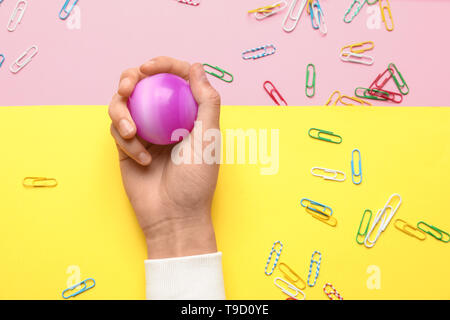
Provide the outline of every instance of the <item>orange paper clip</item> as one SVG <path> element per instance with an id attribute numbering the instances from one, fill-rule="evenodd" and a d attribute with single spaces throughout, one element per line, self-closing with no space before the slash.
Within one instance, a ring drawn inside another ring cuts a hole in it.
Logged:
<path id="1" fill-rule="evenodd" d="M 332 101 L 334 96 L 337 94 L 338 96 L 336 100 L 334 100 L 334 101 L 331 105 L 335 106 L 341 97 L 341 95 L 340 91 L 336 90 L 335 89 L 325 104 L 325 106 L 329 106 Z"/>

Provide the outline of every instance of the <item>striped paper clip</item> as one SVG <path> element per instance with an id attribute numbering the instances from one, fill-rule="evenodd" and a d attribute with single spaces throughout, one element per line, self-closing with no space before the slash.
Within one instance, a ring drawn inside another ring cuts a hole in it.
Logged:
<path id="1" fill-rule="evenodd" d="M 404 233 L 417 239 L 422 241 L 426 239 L 426 235 L 424 231 L 420 230 L 420 229 L 408 224 L 407 222 L 401 219 L 397 219 L 394 223 L 395 228 L 396 228 Z M 398 225 L 400 222 L 401 226 Z"/>
<path id="2" fill-rule="evenodd" d="M 311 63 L 307 65 L 306 72 L 306 77 L 305 92 L 306 96 L 311 98 L 312 97 L 315 95 L 315 88 L 316 76 L 316 72 L 315 65 Z M 309 82 L 311 71 L 312 73 L 312 78 L 311 85 Z M 312 68 L 312 70 L 309 69 Z M 311 93 L 309 92 L 312 91 Z"/>
<path id="3" fill-rule="evenodd" d="M 294 16 L 294 10 L 299 0 L 292 0 L 292 2 L 288 12 L 284 19 L 283 24 L 283 30 L 286 32 L 292 32 L 296 27 L 300 19 L 301 15 L 305 8 L 308 1 L 309 0 L 302 0 L 302 2 L 297 13 Z M 292 26 L 288 27 L 289 21 L 293 21 Z"/>
<path id="4" fill-rule="evenodd" d="M 261 20 L 269 17 L 276 14 L 277 13 L 284 10 L 288 5 L 287 1 L 280 1 L 272 5 L 257 9 L 249 11 L 249 13 L 254 13 L 254 15 L 257 20 Z"/>
<path id="5" fill-rule="evenodd" d="M 342 142 L 342 137 L 333 133 L 333 132 L 315 128 L 310 128 L 308 132 L 308 134 L 311 138 L 328 142 L 332 143 L 339 144 Z M 318 134 L 313 134 L 312 132 L 316 133 Z"/>
<path id="6" fill-rule="evenodd" d="M 318 251 L 314 251 L 312 255 L 310 264 L 308 276 L 307 280 L 307 284 L 311 287 L 313 287 L 316 283 L 317 279 L 319 275 L 320 266 L 321 262 L 321 258 L 322 256 L 320 252 Z M 313 266 L 315 264 L 317 265 L 316 270 L 314 280 L 312 284 L 311 284 L 310 280 L 312 272 Z M 315 260 L 314 257 L 317 253 L 319 257 L 319 260 Z"/>
<path id="7" fill-rule="evenodd" d="M 7 30 L 11 32 L 15 31 L 17 27 L 21 22 L 26 9 L 28 4 L 26 0 L 19 0 L 16 5 L 15 9 L 10 17 L 7 27 Z"/>
<path id="8" fill-rule="evenodd" d="M 390 63 L 388 67 L 388 69 L 398 89 L 401 94 L 406 95 L 409 93 L 409 88 L 404 79 L 403 76 L 398 69 L 394 63 Z"/>
<path id="9" fill-rule="evenodd" d="M 448 243 L 450 240 L 450 234 L 434 226 L 428 224 L 422 221 L 421 221 L 417 223 L 417 228 L 422 231 L 430 235 L 436 239 L 443 242 Z M 425 225 L 427 228 L 432 230 L 438 234 L 439 234 L 439 237 L 430 231 L 422 228 L 421 225 Z M 443 240 L 444 236 L 445 234 L 447 239 L 448 240 Z"/>
<path id="10" fill-rule="evenodd" d="M 265 274 L 269 276 L 272 275 L 273 272 L 277 265 L 283 248 L 283 243 L 282 245 L 281 241 L 275 241 L 271 249 L 265 268 Z M 272 259 L 274 253 L 276 253 L 275 259 L 272 267 L 270 272 L 268 273 L 267 271 Z M 277 252 L 276 248 L 277 244 L 281 247 L 279 249 Z"/>
<path id="11" fill-rule="evenodd" d="M 204 67 L 208 67 L 209 68 L 205 68 L 205 72 L 225 82 L 230 83 L 234 80 L 234 78 L 232 74 L 217 66 L 213 66 L 209 64 L 203 64 Z M 218 74 L 212 71 L 208 71 L 207 69 L 210 68 L 220 72 L 220 74 Z"/>
<path id="12" fill-rule="evenodd" d="M 359 241 L 359 237 L 366 237 L 370 223 L 372 216 L 372 211 L 368 209 L 366 209 L 363 214 L 362 218 L 359 225 L 356 237 L 356 242 L 359 244 L 364 244 L 364 241 Z M 364 232 L 361 232 L 361 226 L 362 226 L 366 216 L 366 213 L 369 213 L 369 216 Z"/>
<path id="13" fill-rule="evenodd" d="M 2 54 L 0 54 L 0 68 L 2 66 L 5 60 L 5 56 Z"/>
<path id="14" fill-rule="evenodd" d="M 303 291 L 302 291 L 296 287 L 292 284 L 285 280 L 281 278 L 278 277 L 274 279 L 274 283 L 277 287 L 281 289 L 281 291 L 290 297 L 295 299 L 298 300 L 305 300 L 306 296 Z M 280 281 L 287 285 L 287 289 L 281 285 L 278 284 L 277 281 L 279 282 Z M 304 298 L 300 299 L 295 298 L 297 297 L 300 292 L 303 296 L 303 297 Z M 292 290 L 294 292 L 290 292 L 288 289 Z"/>
<path id="15" fill-rule="evenodd" d="M 389 31 L 393 31 L 394 29 L 394 22 L 391 11 L 390 7 L 389 0 L 379 0 L 380 9 L 382 17 L 382 21 L 384 22 L 386 30 Z M 387 11 L 389 17 L 390 23 L 387 21 L 385 12 Z M 387 2 L 386 3 L 384 6 L 383 1 Z"/>
<path id="16" fill-rule="evenodd" d="M 352 152 L 351 168 L 352 174 L 352 182 L 357 185 L 361 184 L 362 180 L 362 177 L 361 154 L 359 149 L 354 149 Z M 357 153 L 358 155 L 358 170 L 355 170 L 355 169 L 354 162 L 355 164 L 354 158 L 354 154 Z M 359 177 L 359 182 L 358 180 Z"/>
<path id="17" fill-rule="evenodd" d="M 95 280 L 92 278 L 88 278 L 77 284 L 64 290 L 62 293 L 62 297 L 65 299 L 67 299 L 73 297 L 82 293 L 94 287 L 95 285 Z M 67 296 L 65 296 L 65 294 L 67 291 L 71 291 L 75 289 L 80 286 L 83 286 L 79 290 L 74 292 Z M 88 286 L 87 282 L 92 282 L 92 284 Z"/>
<path id="18" fill-rule="evenodd" d="M 372 106 L 372 104 L 357 97 L 352 97 L 345 95 L 341 95 L 341 96 L 339 99 L 339 100 L 343 105 L 350 106 Z"/>
<path id="19" fill-rule="evenodd" d="M 38 47 L 35 45 L 33 45 L 24 52 L 10 67 L 10 71 L 15 74 L 25 67 L 25 66 L 31 62 L 33 58 L 38 52 Z"/>
<path id="20" fill-rule="evenodd" d="M 329 106 L 331 103 L 331 105 L 335 106 L 339 100 L 341 96 L 341 92 L 337 90 L 335 90 L 331 95 L 325 104 L 325 106 Z M 339 96 L 334 100 L 335 99 L 333 99 L 336 94 Z M 331 102 L 334 101 L 333 103 Z"/>
<path id="21" fill-rule="evenodd" d="M 345 62 L 358 63 L 358 64 L 371 65 L 374 63 L 374 58 L 370 56 L 351 52 L 347 52 L 341 51 L 340 55 L 340 59 Z"/>
<path id="22" fill-rule="evenodd" d="M 326 180 L 336 181 L 338 182 L 342 182 L 346 180 L 346 176 L 344 172 L 326 168 L 317 167 L 313 167 L 311 170 L 311 174 L 314 176 L 320 177 Z M 316 171 L 321 171 L 325 173 L 325 174 L 319 174 L 314 172 Z M 332 176 L 326 174 L 331 172 Z"/>
<path id="23" fill-rule="evenodd" d="M 323 35 L 327 34 L 327 27 L 326 25 L 323 11 L 320 5 L 318 0 L 314 0 L 316 1 L 314 3 L 310 2 L 309 6 L 310 10 L 311 22 L 313 28 L 315 29 L 319 29 L 319 30 Z"/>
<path id="24" fill-rule="evenodd" d="M 360 11 L 366 2 L 366 0 L 353 0 L 352 4 L 346 12 L 343 19 L 345 21 L 343 22 L 349 23 L 353 21 L 353 20 Z"/>
<path id="25" fill-rule="evenodd" d="M 266 92 L 277 105 L 279 106 L 281 105 L 277 98 L 276 99 L 275 94 L 279 97 L 279 98 L 285 105 L 285 106 L 289 105 L 287 103 L 276 88 L 275 87 L 270 81 L 265 81 L 263 85 L 263 87 Z M 269 84 L 269 88 L 268 86 Z"/>
<path id="26" fill-rule="evenodd" d="M 37 177 L 27 177 L 25 178 L 24 178 L 22 183 L 24 187 L 29 188 L 52 188 L 57 186 L 58 184 L 57 180 L 53 178 Z"/>
<path id="27" fill-rule="evenodd" d="M 200 2 L 192 0 L 177 0 L 177 2 L 188 5 L 194 6 L 198 6 L 200 3 Z"/>
<path id="28" fill-rule="evenodd" d="M 242 53 L 242 58 L 245 60 L 257 59 L 270 55 L 274 54 L 276 52 L 276 48 L 275 46 L 271 44 L 272 45 L 266 45 L 259 47 L 247 50 Z M 249 53 L 255 53 L 259 51 L 264 51 L 260 53 L 248 56 Z"/>
<path id="29" fill-rule="evenodd" d="M 63 20 L 66 20 L 70 15 L 78 1 L 79 0 L 74 0 L 74 1 L 68 10 L 68 6 L 71 0 L 66 0 L 62 8 L 59 13 L 59 18 Z"/>
<path id="30" fill-rule="evenodd" d="M 325 293 L 330 300 L 343 300 L 342 296 L 339 294 L 332 284 L 328 283 L 326 283 L 323 288 L 324 293 Z M 331 288 L 331 291 L 327 291 L 327 288 Z"/>
<path id="31" fill-rule="evenodd" d="M 306 198 L 302 198 L 300 202 L 301 206 L 306 208 L 307 212 L 309 210 L 318 213 L 327 217 L 328 217 L 332 216 L 333 212 L 332 208 L 323 204 L 316 202 Z M 305 202 L 306 204 L 303 203 Z"/>
<path id="32" fill-rule="evenodd" d="M 294 283 L 297 285 L 297 282 L 301 282 L 302 287 L 298 287 L 302 290 L 304 290 L 306 287 L 306 282 L 304 282 L 304 280 L 287 265 L 285 263 L 281 262 L 278 267 L 280 269 L 279 270 L 289 282 Z"/>

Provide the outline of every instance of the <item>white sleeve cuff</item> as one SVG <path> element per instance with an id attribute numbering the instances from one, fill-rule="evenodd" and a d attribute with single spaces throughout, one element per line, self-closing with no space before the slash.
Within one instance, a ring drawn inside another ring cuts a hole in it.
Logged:
<path id="1" fill-rule="evenodd" d="M 146 298 L 150 300 L 225 300 L 225 294 L 222 267 L 222 252 L 209 254 L 174 258 L 145 260 L 146 284 Z"/>

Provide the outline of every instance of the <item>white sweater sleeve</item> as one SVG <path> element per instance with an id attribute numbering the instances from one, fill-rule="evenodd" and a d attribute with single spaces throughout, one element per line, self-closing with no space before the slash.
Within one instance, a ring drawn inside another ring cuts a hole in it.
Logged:
<path id="1" fill-rule="evenodd" d="M 174 258 L 145 260 L 146 286 L 146 298 L 150 300 L 225 300 L 225 294 L 222 267 L 222 252 L 209 254 Z"/>

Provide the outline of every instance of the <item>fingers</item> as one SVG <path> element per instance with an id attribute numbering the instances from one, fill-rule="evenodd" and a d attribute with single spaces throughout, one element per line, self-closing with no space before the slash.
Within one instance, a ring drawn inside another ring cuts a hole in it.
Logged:
<path id="1" fill-rule="evenodd" d="M 146 166 L 150 164 L 152 160 L 152 158 L 150 154 L 144 146 L 138 139 L 137 137 L 129 140 L 123 139 L 117 130 L 114 125 L 111 125 L 111 134 L 115 140 L 119 150 L 119 156 L 121 160 L 126 159 L 126 155 L 134 160 L 141 165 Z"/>
<path id="2" fill-rule="evenodd" d="M 140 68 L 140 72 L 144 75 L 149 76 L 160 73 L 169 73 L 174 74 L 188 81 L 189 77 L 190 64 L 187 62 L 179 60 L 169 57 L 158 57 L 153 59 L 143 64 Z"/>
<path id="3" fill-rule="evenodd" d="M 118 90 L 118 94 L 122 96 L 123 97 L 129 97 L 133 91 L 137 83 L 141 80 L 146 77 L 146 75 L 140 72 L 138 68 L 132 68 L 123 72 L 120 78 L 119 86 Z"/>
<path id="4" fill-rule="evenodd" d="M 130 139 L 136 136 L 136 127 L 134 122 L 131 116 L 127 106 L 127 98 L 123 97 L 115 93 L 109 106 L 108 112 L 114 126 L 120 134 L 124 139 Z"/>
<path id="5" fill-rule="evenodd" d="M 221 99 L 219 93 L 212 87 L 207 78 L 202 65 L 197 63 L 190 68 L 189 80 L 192 92 L 199 106 L 198 115 L 197 120 L 202 121 L 203 126 L 205 129 L 214 128 L 219 128 Z"/>

